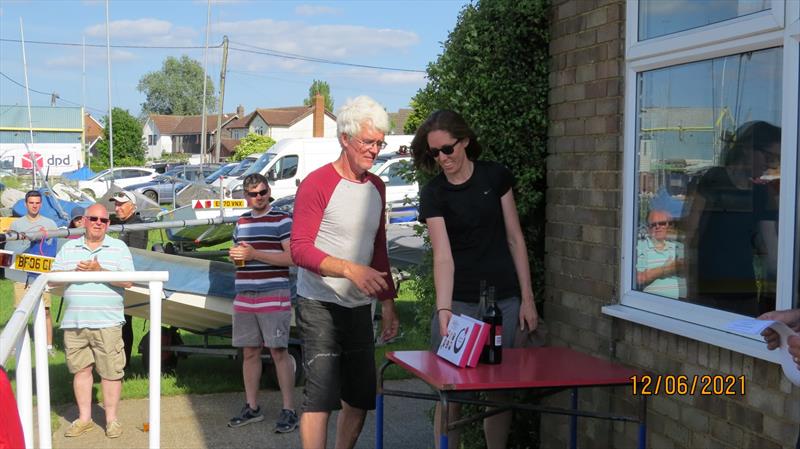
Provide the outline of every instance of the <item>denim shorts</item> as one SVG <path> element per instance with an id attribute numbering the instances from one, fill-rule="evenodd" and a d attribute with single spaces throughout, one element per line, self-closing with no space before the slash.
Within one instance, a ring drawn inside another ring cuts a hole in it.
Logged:
<path id="1" fill-rule="evenodd" d="M 374 339 L 371 306 L 367 305 L 354 308 L 347 308 L 336 304 L 299 297 L 296 312 L 296 320 L 303 342 L 303 360 L 306 377 L 303 401 L 301 409 L 305 412 L 325 412 L 341 409 L 341 400 L 358 409 L 371 410 L 375 409 L 376 385 L 376 371 L 374 355 Z"/>

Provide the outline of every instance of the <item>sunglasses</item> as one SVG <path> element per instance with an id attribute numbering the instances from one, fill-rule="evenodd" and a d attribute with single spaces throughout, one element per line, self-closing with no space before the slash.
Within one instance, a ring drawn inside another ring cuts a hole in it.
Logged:
<path id="1" fill-rule="evenodd" d="M 108 218 L 99 217 L 95 216 L 86 216 L 83 218 L 87 219 L 92 222 L 97 222 L 98 220 L 103 224 L 108 224 L 111 220 Z"/>
<path id="2" fill-rule="evenodd" d="M 669 226 L 670 222 L 668 221 L 660 221 L 656 222 L 652 222 L 647 225 L 651 228 L 661 227 L 665 227 Z"/>
<path id="3" fill-rule="evenodd" d="M 247 196 L 254 198 L 260 196 L 264 196 L 268 195 L 269 191 L 268 189 L 262 189 L 264 190 L 256 191 L 250 191 L 246 192 Z"/>
<path id="4" fill-rule="evenodd" d="M 440 148 L 436 149 L 437 148 L 430 148 L 429 151 L 430 156 L 435 159 L 438 157 L 440 152 L 446 155 L 451 155 L 455 151 L 455 147 L 462 139 L 458 139 L 457 141 L 450 145 L 444 145 Z"/>

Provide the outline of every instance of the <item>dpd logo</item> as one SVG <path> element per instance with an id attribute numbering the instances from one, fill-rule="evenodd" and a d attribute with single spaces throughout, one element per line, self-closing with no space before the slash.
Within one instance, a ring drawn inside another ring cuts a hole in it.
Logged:
<path id="1" fill-rule="evenodd" d="M 36 164 L 36 167 L 40 169 L 43 167 L 44 158 L 41 154 L 34 152 L 29 153 L 24 153 L 21 158 L 21 164 L 23 169 L 33 169 L 33 163 L 30 157 L 32 157 Z"/>

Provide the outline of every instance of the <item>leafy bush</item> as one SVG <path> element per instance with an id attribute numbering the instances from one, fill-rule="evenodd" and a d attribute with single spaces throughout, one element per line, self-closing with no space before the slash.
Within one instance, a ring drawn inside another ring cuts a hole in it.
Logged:
<path id="1" fill-rule="evenodd" d="M 241 139 L 239 144 L 235 147 L 234 152 L 229 161 L 240 161 L 250 154 L 264 152 L 276 143 L 271 137 L 259 135 L 254 133 L 250 133 Z"/>
<path id="2" fill-rule="evenodd" d="M 113 108 L 112 112 L 113 124 L 113 138 L 114 166 L 144 166 L 146 150 L 142 137 L 142 124 L 126 110 L 119 108 Z M 102 119 L 104 125 L 103 138 L 96 145 L 96 156 L 92 157 L 90 168 L 96 172 L 102 171 L 110 166 L 109 136 L 108 115 Z"/>

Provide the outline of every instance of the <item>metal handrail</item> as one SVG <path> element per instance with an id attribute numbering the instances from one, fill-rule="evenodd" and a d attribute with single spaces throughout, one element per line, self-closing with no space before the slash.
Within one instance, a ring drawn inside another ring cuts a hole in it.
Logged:
<path id="1" fill-rule="evenodd" d="M 52 436 L 50 418 L 50 404 L 49 365 L 46 344 L 45 311 L 42 305 L 41 296 L 48 282 L 61 283 L 96 282 L 148 282 L 150 292 L 150 316 L 151 328 L 156 330 L 150 333 L 150 348 L 157 348 L 161 347 L 161 333 L 157 331 L 161 327 L 161 302 L 164 282 L 168 281 L 169 273 L 165 271 L 151 272 L 55 272 L 40 275 L 31 285 L 0 335 L 0 365 L 5 368 L 13 347 L 16 347 L 17 361 L 16 373 L 17 389 L 17 405 L 22 425 L 26 448 L 33 448 L 33 407 L 32 368 L 30 352 L 30 337 L 27 331 L 27 322 L 34 313 L 34 353 L 36 364 L 38 442 L 40 448 L 52 448 Z M 160 351 L 150 351 L 149 358 L 149 448 L 160 448 L 160 399 L 161 355 Z"/>

